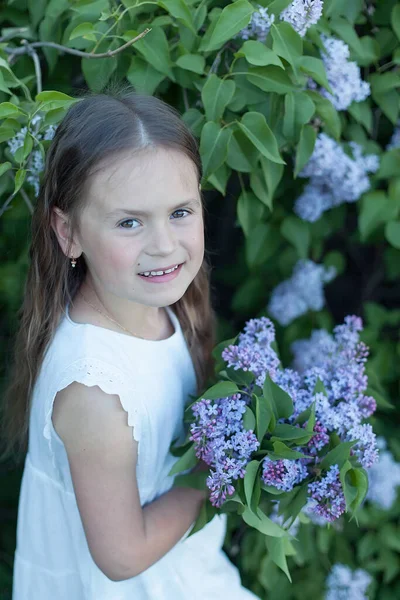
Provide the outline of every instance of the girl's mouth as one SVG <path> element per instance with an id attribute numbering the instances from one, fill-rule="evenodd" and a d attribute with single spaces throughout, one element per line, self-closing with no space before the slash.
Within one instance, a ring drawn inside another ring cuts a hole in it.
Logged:
<path id="1" fill-rule="evenodd" d="M 149 282 L 156 283 L 162 283 L 170 281 L 178 276 L 184 263 L 180 263 L 176 268 L 174 268 L 171 272 L 160 275 L 150 275 L 152 274 L 147 275 L 139 274 L 140 278 Z"/>

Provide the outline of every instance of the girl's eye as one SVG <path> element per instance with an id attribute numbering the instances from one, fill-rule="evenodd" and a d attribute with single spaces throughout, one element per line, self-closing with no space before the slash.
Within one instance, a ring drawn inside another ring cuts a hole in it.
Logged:
<path id="1" fill-rule="evenodd" d="M 118 227 L 120 227 L 125 223 L 133 222 L 138 220 L 133 218 L 131 219 L 127 219 L 119 223 Z M 185 212 L 189 214 L 191 212 L 185 209 L 177 209 L 173 214 Z M 136 228 L 130 227 L 123 227 L 122 228 L 130 229 L 134 229 Z"/>

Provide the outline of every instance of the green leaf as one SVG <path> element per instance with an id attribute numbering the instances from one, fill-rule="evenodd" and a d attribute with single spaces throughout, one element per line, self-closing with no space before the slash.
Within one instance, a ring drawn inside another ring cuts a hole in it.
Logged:
<path id="1" fill-rule="evenodd" d="M 198 399 L 209 399 L 214 400 L 216 399 L 230 396 L 239 392 L 238 386 L 234 383 L 229 381 L 222 381 L 214 385 L 205 391 Z"/>
<path id="2" fill-rule="evenodd" d="M 256 396 L 256 432 L 257 438 L 260 443 L 264 436 L 270 424 L 272 419 L 274 419 L 274 428 L 275 426 L 275 418 L 273 415 L 273 411 L 271 403 L 263 396 Z"/>
<path id="3" fill-rule="evenodd" d="M 97 40 L 96 34 L 95 36 L 96 31 L 92 23 L 88 22 L 83 22 L 73 29 L 69 37 L 69 41 L 79 37 L 85 37 L 83 38 L 93 41 Z M 99 33 L 101 32 L 96 32 Z"/>
<path id="4" fill-rule="evenodd" d="M 176 461 L 167 476 L 172 476 L 182 472 L 188 469 L 191 469 L 195 467 L 198 461 L 195 452 L 195 447 L 193 443 L 184 454 Z"/>
<path id="5" fill-rule="evenodd" d="M 274 454 L 280 458 L 284 458 L 292 460 L 303 458 L 306 458 L 306 456 L 300 452 L 291 449 L 285 444 L 281 441 L 273 441 Z"/>
<path id="6" fill-rule="evenodd" d="M 137 93 L 147 94 L 152 95 L 161 82 L 165 79 L 165 75 L 155 69 L 145 60 L 139 56 L 135 55 L 132 57 L 130 65 L 126 74 L 128 81 L 134 86 Z"/>
<path id="7" fill-rule="evenodd" d="M 299 143 L 296 149 L 295 164 L 294 175 L 295 179 L 306 164 L 307 164 L 314 150 L 316 139 L 317 134 L 315 129 L 310 125 L 304 125 L 301 130 Z"/>
<path id="8" fill-rule="evenodd" d="M 272 435 L 271 440 L 274 441 L 287 441 L 296 440 L 297 444 L 300 445 L 309 441 L 313 436 L 308 433 L 302 428 L 297 427 L 287 424 L 282 423 L 278 423 L 275 428 Z"/>
<path id="9" fill-rule="evenodd" d="M 302 39 L 289 23 L 282 22 L 277 24 L 272 24 L 271 28 L 271 32 L 273 40 L 273 44 L 272 48 L 275 53 L 286 60 L 293 68 L 295 75 L 297 71 L 297 62 L 303 51 L 303 44 Z"/>
<path id="10" fill-rule="evenodd" d="M 381 190 L 375 190 L 364 195 L 359 204 L 359 216 L 358 225 L 362 241 L 366 241 L 371 233 L 383 224 L 396 218 L 399 211 L 397 204 L 394 200 L 390 198 Z"/>
<path id="11" fill-rule="evenodd" d="M 260 156 L 260 162 L 262 170 L 267 187 L 269 200 L 267 201 L 267 205 L 272 211 L 273 198 L 276 190 L 282 178 L 284 172 L 284 168 L 282 164 L 277 164 L 264 156 Z"/>
<path id="12" fill-rule="evenodd" d="M 269 555 L 273 562 L 284 572 L 291 583 L 292 583 L 291 575 L 289 571 L 285 554 L 285 538 L 274 538 L 266 537 L 265 541 Z"/>
<path id="13" fill-rule="evenodd" d="M 264 382 L 263 389 L 263 393 L 265 397 L 271 400 L 275 415 L 278 418 L 288 418 L 292 415 L 293 411 L 293 403 L 291 397 L 271 379 L 269 375 L 267 375 Z"/>
<path id="14" fill-rule="evenodd" d="M 207 80 L 201 91 L 201 96 L 205 111 L 207 120 L 219 122 L 223 115 L 226 107 L 232 99 L 234 94 L 236 85 L 233 80 L 226 80 L 220 79 L 216 74 L 211 74 L 207 79 Z"/>
<path id="15" fill-rule="evenodd" d="M 165 75 L 175 83 L 176 80 L 172 70 L 172 65 L 170 55 L 170 50 L 167 38 L 164 30 L 160 27 L 152 27 L 151 31 L 142 38 L 135 42 L 134 49 L 138 51 L 153 68 Z M 134 31 L 130 33 L 134 38 L 139 32 Z"/>
<path id="16" fill-rule="evenodd" d="M 253 411 L 247 406 L 244 415 L 243 413 L 243 418 L 242 422 L 243 424 L 243 428 L 248 431 L 250 430 L 254 432 L 256 423 L 256 420 Z"/>
<path id="17" fill-rule="evenodd" d="M 23 184 L 25 180 L 27 172 L 26 169 L 21 168 L 16 172 L 15 179 L 14 195 L 19 191 Z"/>
<path id="18" fill-rule="evenodd" d="M 301 70 L 312 78 L 316 82 L 327 90 L 331 93 L 333 93 L 331 88 L 328 82 L 325 69 L 324 64 L 322 60 L 314 57 L 308 56 L 303 56 L 298 59 L 297 63 Z"/>
<path id="19" fill-rule="evenodd" d="M 288 92 L 285 96 L 284 114 L 283 123 L 283 133 L 285 137 L 289 140 L 293 140 L 295 136 L 295 101 L 293 92 Z"/>
<path id="20" fill-rule="evenodd" d="M 242 515 L 243 520 L 250 526 L 256 529 L 265 535 L 273 537 L 283 537 L 287 535 L 284 529 L 274 522 L 262 512 L 261 508 L 258 508 L 256 515 L 247 505 Z"/>
<path id="21" fill-rule="evenodd" d="M 184 69 L 195 73 L 202 74 L 204 73 L 205 61 L 205 57 L 201 55 L 197 54 L 189 54 L 189 53 L 179 57 L 176 61 L 176 65 Z"/>
<path id="22" fill-rule="evenodd" d="M 391 221 L 386 223 L 385 230 L 385 236 L 388 242 L 395 248 L 400 249 L 400 221 Z"/>
<path id="23" fill-rule="evenodd" d="M 238 199 L 237 206 L 237 217 L 245 235 L 246 236 L 250 235 L 251 232 L 259 222 L 264 210 L 263 204 L 261 202 L 254 194 L 247 190 L 243 190 Z"/>
<path id="24" fill-rule="evenodd" d="M 354 441 L 350 441 L 348 442 L 342 442 L 340 443 L 330 451 L 329 451 L 320 464 L 320 469 L 327 470 L 333 465 L 337 463 L 340 469 L 348 459 L 350 455 L 350 450 L 356 442 Z"/>
<path id="25" fill-rule="evenodd" d="M 207 52 L 217 50 L 227 41 L 232 39 L 242 29 L 247 26 L 255 9 L 247 0 L 238 0 L 224 7 L 219 16 L 209 42 L 205 48 L 200 46 L 199 50 L 204 50 Z"/>
<path id="26" fill-rule="evenodd" d="M 304 220 L 292 215 L 290 215 L 284 219 L 281 225 L 281 232 L 284 238 L 296 248 L 298 256 L 301 258 L 307 258 L 311 237 L 309 224 Z"/>
<path id="27" fill-rule="evenodd" d="M 216 171 L 225 161 L 228 149 L 229 142 L 232 132 L 232 130 L 225 127 L 221 128 L 218 124 L 212 121 L 208 121 L 204 126 L 201 133 L 200 144 L 200 152 L 203 164 L 203 177 L 206 181 L 210 174 Z"/>
<path id="28" fill-rule="evenodd" d="M 165 9 L 173 17 L 184 25 L 189 29 L 196 35 L 197 31 L 193 21 L 192 13 L 189 8 L 187 3 L 183 0 L 158 0 L 157 4 Z"/>
<path id="29" fill-rule="evenodd" d="M 360 56 L 364 55 L 363 54 L 363 48 L 353 26 L 344 18 L 339 18 L 330 20 L 330 26 L 333 31 L 354 50 L 354 52 Z"/>
<path id="30" fill-rule="evenodd" d="M 328 134 L 332 135 L 336 140 L 340 140 L 341 130 L 341 122 L 338 113 L 330 101 L 319 93 L 312 90 L 307 90 L 306 93 L 315 104 L 317 114 L 321 117 L 324 126 Z"/>
<path id="31" fill-rule="evenodd" d="M 391 24 L 393 29 L 396 34 L 397 37 L 400 41 L 400 6 L 399 4 L 395 4 L 392 10 L 391 17 Z"/>
<path id="32" fill-rule="evenodd" d="M 14 104 L 10 102 L 4 102 L 0 104 L 0 117 L 1 119 L 5 119 L 11 117 L 16 117 L 16 118 L 21 115 L 27 115 L 27 113 Z"/>
<path id="33" fill-rule="evenodd" d="M 0 177 L 10 169 L 12 168 L 12 164 L 8 161 L 1 164 L 0 165 Z"/>
<path id="34" fill-rule="evenodd" d="M 346 508 L 354 513 L 358 510 L 366 496 L 368 489 L 368 476 L 366 471 L 361 468 L 351 468 L 351 464 L 347 461 L 340 471 L 340 477 L 346 502 Z"/>
<path id="35" fill-rule="evenodd" d="M 261 154 L 275 163 L 286 164 L 280 156 L 277 141 L 271 130 L 266 122 L 265 116 L 257 112 L 248 112 L 243 115 L 242 120 L 238 124 L 241 129 Z"/>
<path id="36" fill-rule="evenodd" d="M 238 51 L 234 53 L 234 56 L 238 58 L 244 56 L 249 63 L 256 66 L 261 66 L 274 65 L 283 69 L 283 64 L 275 52 L 265 46 L 261 41 L 249 40 L 244 42 L 243 46 Z"/>
<path id="37" fill-rule="evenodd" d="M 250 67 L 247 77 L 248 81 L 266 92 L 274 92 L 280 94 L 285 94 L 296 89 L 296 88 L 289 76 L 285 71 L 276 66 L 267 66 L 265 67 Z"/>
<path id="38" fill-rule="evenodd" d="M 360 123 L 364 126 L 368 133 L 372 134 L 373 121 L 373 117 L 371 108 L 367 100 L 362 102 L 352 102 L 347 110 L 356 121 Z"/>
<path id="39" fill-rule="evenodd" d="M 251 234 L 246 240 L 246 260 L 250 269 L 255 269 L 264 264 L 267 259 L 274 254 L 280 245 L 281 239 L 278 230 L 270 224 L 261 222 L 257 224 Z"/>
<path id="40" fill-rule="evenodd" d="M 244 486 L 246 501 L 249 507 L 251 504 L 252 494 L 260 463 L 259 461 L 255 460 L 248 462 L 244 478 Z"/>

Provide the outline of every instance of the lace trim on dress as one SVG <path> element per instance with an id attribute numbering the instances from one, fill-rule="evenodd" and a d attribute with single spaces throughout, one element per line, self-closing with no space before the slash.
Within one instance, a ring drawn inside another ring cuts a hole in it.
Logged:
<path id="1" fill-rule="evenodd" d="M 132 387 L 125 374 L 120 370 L 113 366 L 98 359 L 92 358 L 85 358 L 79 359 L 69 365 L 63 372 L 60 380 L 51 394 L 50 404 L 47 402 L 45 417 L 45 423 L 43 431 L 43 435 L 48 441 L 49 448 L 52 459 L 53 466 L 57 470 L 54 451 L 52 445 L 52 440 L 56 433 L 51 419 L 54 400 L 58 391 L 66 387 L 74 381 L 90 386 L 98 385 L 105 393 L 118 395 L 123 408 L 127 413 L 129 426 L 133 426 L 133 438 L 140 443 L 142 433 L 143 417 L 143 409 L 139 398 L 135 395 L 135 391 Z M 137 465 L 141 464 L 141 449 L 139 443 L 138 452 L 138 460 Z"/>

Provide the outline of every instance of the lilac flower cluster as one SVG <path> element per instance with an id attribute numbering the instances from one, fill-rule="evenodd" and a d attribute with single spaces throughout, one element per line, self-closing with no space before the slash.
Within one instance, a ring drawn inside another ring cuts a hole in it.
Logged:
<path id="1" fill-rule="evenodd" d="M 238 33 L 236 37 L 245 40 L 255 37 L 258 41 L 265 42 L 271 27 L 276 17 L 268 14 L 268 9 L 260 5 L 257 5 L 257 10 L 252 15 L 250 23 Z"/>
<path id="2" fill-rule="evenodd" d="M 334 521 L 344 513 L 346 508 L 345 498 L 340 480 L 339 466 L 335 464 L 331 466 L 327 474 L 318 481 L 308 484 L 309 500 L 308 504 L 309 510 L 329 522 Z"/>
<path id="3" fill-rule="evenodd" d="M 326 583 L 328 589 L 324 600 L 368 600 L 367 589 L 372 581 L 372 577 L 364 569 L 356 569 L 354 572 L 346 565 L 337 562 L 332 568 L 327 578 Z"/>
<path id="4" fill-rule="evenodd" d="M 322 309 L 325 303 L 323 288 L 324 284 L 332 280 L 336 276 L 336 271 L 334 267 L 327 268 L 322 265 L 317 264 L 310 260 L 301 260 L 296 263 L 291 278 L 282 282 L 273 290 L 268 307 L 268 313 L 282 325 L 286 326 L 298 317 L 304 314 L 309 310 L 313 310 L 317 311 Z"/>
<path id="5" fill-rule="evenodd" d="M 320 133 L 317 138 L 313 153 L 309 161 L 298 175 L 304 178 L 311 178 L 302 193 L 295 202 L 294 211 L 300 218 L 313 223 L 318 220 L 324 212 L 345 202 L 356 202 L 361 195 L 370 189 L 370 182 L 367 173 L 375 173 L 379 167 L 379 159 L 377 155 L 371 155 L 363 156 L 361 147 L 356 142 L 350 142 L 349 146 L 353 155 L 353 159 L 344 151 L 341 145 L 324 133 Z"/>
<path id="6" fill-rule="evenodd" d="M 300 36 L 304 37 L 309 27 L 317 23 L 322 15 L 323 9 L 323 0 L 294 0 L 288 7 L 281 12 L 280 17 L 283 20 L 291 24 L 294 29 L 298 32 Z"/>
<path id="7" fill-rule="evenodd" d="M 313 429 L 313 436 L 308 443 L 295 448 L 306 456 L 295 460 L 284 458 L 273 460 L 267 455 L 262 458 L 261 482 L 283 492 L 289 492 L 298 484 L 306 480 L 309 475 L 314 478 L 307 486 L 309 495 L 307 507 L 308 514 L 326 523 L 334 521 L 345 511 L 346 505 L 337 464 L 332 465 L 327 473 L 315 471 L 322 459 L 319 454 L 329 442 L 331 432 L 336 432 L 342 441 L 354 441 L 352 452 L 363 467 L 370 468 L 378 458 L 375 435 L 370 425 L 361 423 L 376 410 L 376 400 L 364 394 L 368 384 L 365 372 L 365 363 L 368 353 L 367 348 L 358 338 L 363 325 L 359 317 L 347 316 L 343 325 L 336 326 L 332 336 L 324 331 L 315 331 L 309 340 L 299 340 L 293 344 L 294 368 L 282 368 L 274 348 L 275 332 L 272 322 L 266 317 L 248 320 L 235 345 L 228 345 L 221 355 L 229 368 L 251 372 L 255 379 L 255 384 L 262 388 L 267 375 L 291 397 L 294 406 L 293 415 L 278 421 L 301 429 L 305 426 L 295 422 L 298 416 L 314 403 L 316 420 Z M 204 460 L 211 468 L 207 484 L 211 491 L 210 499 L 213 505 L 220 507 L 229 495 L 234 494 L 233 480 L 244 477 L 247 464 L 261 445 L 252 431 L 243 429 L 243 417 L 247 404 L 242 396 L 249 398 L 253 383 L 244 392 L 212 401 L 204 398 L 195 403 L 192 408 L 195 419 L 191 426 L 191 440 L 195 442 L 196 456 Z"/>
<path id="8" fill-rule="evenodd" d="M 262 481 L 267 485 L 273 486 L 282 491 L 291 491 L 295 485 L 304 480 L 308 475 L 307 467 L 299 460 L 295 460 L 283 459 L 275 461 L 266 456 L 263 461 Z"/>
<path id="9" fill-rule="evenodd" d="M 34 188 L 35 196 L 37 197 L 39 193 L 40 183 L 40 175 L 44 168 L 44 161 L 41 153 L 39 149 L 34 149 L 30 154 L 27 165 L 28 173 L 26 180 Z M 39 132 L 39 130 L 42 119 L 40 115 L 36 115 L 31 119 L 30 126 L 30 130 L 34 135 L 37 140 L 51 140 L 54 136 L 56 129 L 55 125 L 48 125 L 43 133 Z M 10 151 L 14 156 L 17 149 L 23 146 L 25 137 L 28 130 L 27 126 L 24 126 L 16 135 L 7 142 Z"/>
<path id="10" fill-rule="evenodd" d="M 321 53 L 324 64 L 329 84 L 334 94 L 332 94 L 323 88 L 319 90 L 321 94 L 329 99 L 337 110 L 346 110 L 352 102 L 360 102 L 366 99 L 370 94 L 370 84 L 361 79 L 360 70 L 356 62 L 348 60 L 350 53 L 348 45 L 341 40 L 325 36 L 321 36 L 325 51 Z"/>
<path id="11" fill-rule="evenodd" d="M 254 433 L 250 430 L 244 430 L 242 416 L 246 409 L 246 404 L 239 393 L 228 397 L 220 398 L 215 401 L 208 399 L 202 399 L 194 404 L 192 409 L 196 420 L 190 426 L 190 440 L 195 442 L 196 452 L 197 457 L 213 467 L 207 480 L 207 485 L 211 491 L 210 500 L 213 506 L 220 507 L 226 499 L 227 495 L 232 495 L 235 490 L 231 480 L 244 477 L 246 466 L 250 459 L 251 454 L 259 447 L 259 443 Z"/>
<path id="12" fill-rule="evenodd" d="M 316 24 L 322 15 L 323 5 L 323 0 L 294 0 L 289 6 L 280 13 L 280 19 L 288 22 L 303 38 L 311 24 Z M 264 43 L 268 35 L 270 29 L 275 20 L 275 15 L 269 15 L 267 8 L 257 4 L 257 9 L 253 14 L 250 23 L 238 33 L 237 37 L 247 40 L 251 37 L 255 37 L 259 41 Z"/>
<path id="13" fill-rule="evenodd" d="M 369 486 L 366 499 L 384 510 L 389 510 L 395 502 L 397 497 L 397 488 L 400 487 L 400 464 L 395 461 L 393 455 L 387 448 L 386 440 L 382 437 L 377 437 L 377 445 L 379 449 L 379 458 L 378 462 L 371 466 L 368 471 L 369 482 Z"/>

